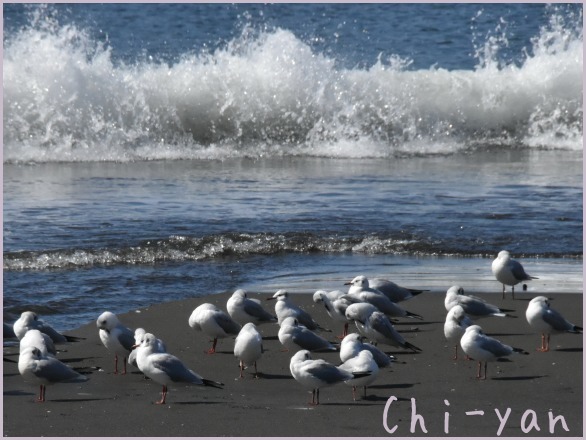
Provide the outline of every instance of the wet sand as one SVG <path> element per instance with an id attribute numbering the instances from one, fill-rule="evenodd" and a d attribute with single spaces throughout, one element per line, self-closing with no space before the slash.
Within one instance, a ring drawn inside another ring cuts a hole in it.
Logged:
<path id="1" fill-rule="evenodd" d="M 517 318 L 486 318 L 477 322 L 489 334 L 510 345 L 528 350 L 531 354 L 511 356 L 508 361 L 488 363 L 488 381 L 475 379 L 477 363 L 463 358 L 453 361 L 453 347 L 449 347 L 443 335 L 444 309 L 442 292 L 428 292 L 401 304 L 408 310 L 423 316 L 424 320 L 401 319 L 397 326 L 408 341 L 423 349 L 416 354 L 386 346 L 381 347 L 398 358 L 398 362 L 384 369 L 367 392 L 367 397 L 353 402 L 350 387 L 343 384 L 321 389 L 319 407 L 308 406 L 311 395 L 292 378 L 289 369 L 290 352 L 282 352 L 276 324 L 260 326 L 266 351 L 258 364 L 260 379 L 252 379 L 252 368 L 245 371 L 245 379 L 239 380 L 238 360 L 233 356 L 233 338 L 220 341 L 216 355 L 203 354 L 211 345 L 209 338 L 191 329 L 187 322 L 193 309 L 206 301 L 225 309 L 229 293 L 162 304 L 119 315 L 120 320 L 130 328 L 143 327 L 165 341 L 169 350 L 202 376 L 225 383 L 224 389 L 190 386 L 170 386 L 166 405 L 155 405 L 162 387 L 130 366 L 127 375 L 114 375 L 114 358 L 100 342 L 95 321 L 68 333 L 87 339 L 63 346 L 58 358 L 72 366 L 92 368 L 89 381 L 82 384 L 59 384 L 47 388 L 47 402 L 41 404 L 34 402 L 39 386 L 25 383 L 17 371 L 17 364 L 6 360 L 18 360 L 17 347 L 4 348 L 4 436 L 38 437 L 129 436 L 346 436 L 355 437 L 378 436 L 396 436 L 497 436 L 502 423 L 501 436 L 583 436 L 583 338 L 574 334 L 552 335 L 550 353 L 536 352 L 541 337 L 531 330 L 524 317 L 528 301 L 539 292 L 517 292 L 517 300 L 502 300 L 498 292 L 477 294 L 493 304 L 516 311 Z M 554 307 L 576 324 L 582 325 L 583 303 L 582 293 L 557 295 L 548 293 Z M 328 317 L 323 306 L 314 304 L 310 295 L 295 294 L 292 299 L 311 313 L 318 322 L 333 331 L 324 335 L 333 341 L 342 329 Z M 338 353 L 316 353 L 313 357 L 339 363 Z M 569 431 L 565 431 L 561 419 L 550 429 L 550 419 L 562 416 Z M 264 300 L 268 294 L 250 294 Z M 273 302 L 262 302 L 272 311 Z"/>

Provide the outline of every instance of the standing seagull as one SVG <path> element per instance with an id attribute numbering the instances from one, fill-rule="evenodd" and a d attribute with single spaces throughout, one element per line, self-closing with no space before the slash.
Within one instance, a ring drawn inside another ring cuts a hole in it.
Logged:
<path id="1" fill-rule="evenodd" d="M 478 368 L 477 379 L 486 379 L 487 362 L 496 360 L 500 358 L 508 356 L 514 353 L 529 354 L 523 350 L 518 348 L 514 348 L 484 334 L 480 326 L 476 325 L 472 325 L 467 328 L 462 338 L 460 343 L 463 350 L 467 355 L 478 362 Z M 484 362 L 484 377 L 481 376 L 482 362 Z"/>
<path id="2" fill-rule="evenodd" d="M 354 307 L 357 306 L 362 306 L 362 304 L 354 304 L 349 306 L 346 312 L 346 316 L 350 319 L 354 320 L 360 331 L 368 338 L 373 341 L 397 347 L 401 347 L 416 352 L 421 351 L 421 349 L 406 341 L 398 331 L 394 327 L 386 315 L 378 311 L 363 307 Z"/>
<path id="3" fill-rule="evenodd" d="M 235 322 L 227 313 L 210 303 L 204 303 L 196 308 L 192 313 L 188 321 L 190 327 L 194 328 L 213 338 L 213 346 L 205 353 L 210 354 L 215 353 L 216 344 L 219 338 L 226 338 L 231 335 L 238 335 L 241 329 L 241 325 Z"/>
<path id="4" fill-rule="evenodd" d="M 278 335 L 279 340 L 286 349 L 285 351 L 296 349 L 304 349 L 310 351 L 326 350 L 335 351 L 336 347 L 324 338 L 318 335 L 299 323 L 296 318 L 289 316 L 284 319 L 279 330 Z"/>
<path id="5" fill-rule="evenodd" d="M 54 344 L 51 338 L 47 335 L 35 329 L 30 329 L 32 330 L 27 331 L 24 337 L 20 341 L 19 352 L 23 352 L 25 348 L 29 347 L 33 347 L 38 348 L 43 356 L 56 356 L 57 352 Z"/>
<path id="6" fill-rule="evenodd" d="M 342 297 L 346 294 L 343 291 L 337 290 L 329 292 L 323 290 L 319 290 L 314 293 L 313 298 L 314 303 L 323 303 L 324 306 L 328 314 L 333 320 L 344 324 L 342 335 L 337 337 L 342 340 L 348 333 L 349 321 L 346 319 L 345 314 L 346 308 L 353 303 L 349 300 Z"/>
<path id="7" fill-rule="evenodd" d="M 248 298 L 248 294 L 243 289 L 237 289 L 227 301 L 227 311 L 234 320 L 241 325 L 251 322 L 257 325 L 270 322 L 277 322 L 277 318 L 264 309 L 258 300 L 252 298 Z"/>
<path id="8" fill-rule="evenodd" d="M 472 320 L 467 316 L 461 305 L 456 305 L 448 311 L 444 325 L 444 334 L 448 342 L 454 345 L 455 349 L 455 353 L 453 359 L 455 361 L 458 357 L 458 346 L 463 335 L 464 335 L 466 328 L 473 324 Z"/>
<path id="9" fill-rule="evenodd" d="M 413 289 L 402 287 L 393 282 L 386 279 L 380 278 L 369 279 L 369 287 L 377 290 L 381 292 L 386 296 L 392 301 L 396 303 L 408 300 L 421 293 L 425 292 L 430 290 L 425 290 Z"/>
<path id="10" fill-rule="evenodd" d="M 289 293 L 284 290 L 278 290 L 272 297 L 266 298 L 269 300 L 276 300 L 275 308 L 275 312 L 277 316 L 279 325 L 281 325 L 284 319 L 288 317 L 296 318 L 300 324 L 311 330 L 318 330 L 316 329 L 324 330 L 311 316 L 310 314 L 293 303 L 289 297 Z"/>
<path id="11" fill-rule="evenodd" d="M 31 311 L 26 311 L 21 314 L 18 320 L 15 321 L 13 325 L 13 329 L 16 336 L 19 340 L 23 338 L 27 331 L 33 329 L 37 329 L 51 338 L 53 342 L 58 344 L 61 343 L 78 341 L 84 339 L 82 338 L 64 335 L 59 332 L 43 321 L 38 318 L 37 314 Z"/>
<path id="12" fill-rule="evenodd" d="M 76 383 L 88 381 L 88 377 L 78 373 L 52 356 L 43 356 L 40 349 L 30 346 L 23 349 L 19 356 L 18 367 L 20 373 L 25 380 L 40 384 L 40 393 L 36 402 L 45 402 L 45 396 L 46 386 L 58 383 Z"/>
<path id="13" fill-rule="evenodd" d="M 548 299 L 544 296 L 539 296 L 534 298 L 530 301 L 526 311 L 526 318 L 531 327 L 541 333 L 541 347 L 536 350 L 543 352 L 549 351 L 549 343 L 551 333 L 582 333 L 583 328 L 575 325 L 566 320 L 559 312 L 551 308 Z"/>
<path id="14" fill-rule="evenodd" d="M 137 349 L 137 363 L 139 368 L 146 376 L 162 385 L 162 396 L 160 401 L 154 402 L 157 404 L 166 404 L 167 386 L 172 383 L 182 383 L 215 387 L 222 388 L 223 384 L 203 378 L 193 371 L 189 369 L 182 363 L 180 359 L 170 354 L 157 352 L 157 339 L 153 334 L 146 333 L 141 344 Z"/>
<path id="15" fill-rule="evenodd" d="M 492 263 L 491 268 L 493 274 L 499 282 L 503 284 L 502 297 L 504 300 L 505 296 L 505 285 L 510 285 L 512 290 L 512 297 L 514 300 L 514 286 L 523 281 L 529 281 L 537 278 L 526 273 L 521 263 L 511 258 L 509 251 L 503 250 L 499 252 L 497 258 Z"/>
<path id="16" fill-rule="evenodd" d="M 309 350 L 300 350 L 291 358 L 290 365 L 290 370 L 293 378 L 305 388 L 312 391 L 312 399 L 309 405 L 319 405 L 319 389 L 326 386 L 331 386 L 349 380 L 370 375 L 371 371 L 355 372 L 349 372 L 342 369 L 321 359 L 312 360 Z"/>
<path id="17" fill-rule="evenodd" d="M 361 351 L 358 355 L 349 359 L 338 367 L 351 373 L 369 371 L 371 374 L 362 377 L 351 379 L 345 381 L 346 384 L 352 386 L 352 392 L 353 400 L 356 400 L 356 390 L 358 386 L 364 386 L 364 397 L 366 397 L 366 389 L 377 377 L 379 373 L 379 368 L 370 351 L 365 349 Z"/>
<path id="18" fill-rule="evenodd" d="M 371 344 L 363 342 L 363 337 L 357 333 L 350 333 L 342 340 L 340 348 L 340 358 L 342 362 L 345 362 L 352 358 L 357 356 L 361 351 L 366 350 L 371 352 L 376 363 L 379 368 L 385 367 L 391 364 L 397 358 L 388 355 L 378 348 Z"/>
<path id="19" fill-rule="evenodd" d="M 123 370 L 122 374 L 126 374 L 126 359 L 130 354 L 135 343 L 134 334 L 132 330 L 122 325 L 116 315 L 108 311 L 101 314 L 97 320 L 96 324 L 99 330 L 99 335 L 102 342 L 107 349 L 114 352 L 115 356 L 115 369 L 114 374 L 118 374 L 118 356 L 123 356 Z"/>
<path id="20" fill-rule="evenodd" d="M 449 311 L 456 305 L 460 305 L 471 318 L 496 317 L 515 317 L 507 313 L 509 310 L 497 308 L 498 307 L 488 303 L 481 298 L 470 295 L 465 295 L 462 287 L 456 285 L 451 287 L 448 289 L 444 303 L 446 310 Z"/>
<path id="21" fill-rule="evenodd" d="M 378 308 L 382 312 L 390 317 L 405 317 L 423 319 L 420 315 L 404 310 L 401 306 L 397 305 L 381 292 L 370 287 L 368 279 L 365 276 L 361 275 L 356 277 L 350 282 L 345 284 L 350 286 L 348 294 L 343 298 L 347 298 L 355 303 L 358 302 L 366 302 L 371 304 Z"/>
<path id="22" fill-rule="evenodd" d="M 243 371 L 245 367 L 254 364 L 255 372 L 254 378 L 258 378 L 257 363 L 264 351 L 262 341 L 262 337 L 253 323 L 248 323 L 243 326 L 235 340 L 234 351 L 234 355 L 239 359 L 240 369 L 240 374 L 239 378 L 243 378 Z"/>

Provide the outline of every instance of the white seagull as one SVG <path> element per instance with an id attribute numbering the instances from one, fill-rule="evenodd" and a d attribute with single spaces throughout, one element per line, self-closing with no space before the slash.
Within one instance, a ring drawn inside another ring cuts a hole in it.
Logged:
<path id="1" fill-rule="evenodd" d="M 472 325 L 467 328 L 464 335 L 461 339 L 460 344 L 464 352 L 471 358 L 478 361 L 478 368 L 477 379 L 486 379 L 487 362 L 496 360 L 510 355 L 514 353 L 529 354 L 523 350 L 518 348 L 514 348 L 484 334 L 481 327 L 477 325 Z M 484 362 L 484 377 L 481 376 L 482 362 Z"/>
<path id="2" fill-rule="evenodd" d="M 344 297 L 355 303 L 358 302 L 367 302 L 375 306 L 382 312 L 390 317 L 405 317 L 423 319 L 420 315 L 407 311 L 392 301 L 381 292 L 373 288 L 369 287 L 369 281 L 365 276 L 361 275 L 356 277 L 350 282 L 345 284 L 350 286 L 348 294 Z"/>
<path id="3" fill-rule="evenodd" d="M 293 378 L 305 388 L 312 391 L 312 399 L 309 405 L 319 405 L 319 389 L 323 387 L 330 386 L 349 380 L 356 378 L 370 375 L 371 371 L 357 372 L 349 372 L 340 368 L 321 359 L 312 360 L 309 350 L 300 350 L 291 358 L 290 365 L 290 370 Z"/>
<path id="4" fill-rule="evenodd" d="M 138 349 L 136 358 L 139 369 L 148 377 L 163 386 L 161 400 L 154 403 L 158 404 L 165 404 L 168 390 L 167 385 L 174 383 L 181 383 L 197 385 L 210 386 L 218 388 L 222 388 L 223 384 L 203 378 L 199 375 L 185 366 L 180 359 L 175 356 L 168 353 L 157 353 L 157 338 L 148 332 L 144 337 L 142 342 Z"/>
<path id="5" fill-rule="evenodd" d="M 420 294 L 430 290 L 421 290 L 402 287 L 389 280 L 381 278 L 369 279 L 369 287 L 380 291 L 392 301 L 396 303 L 408 300 Z"/>
<path id="6" fill-rule="evenodd" d="M 551 333 L 582 333 L 583 328 L 573 324 L 568 321 L 557 311 L 551 308 L 548 298 L 544 296 L 539 296 L 532 299 L 529 303 L 526 312 L 526 318 L 531 327 L 541 333 L 541 347 L 536 350 L 544 352 L 549 351 L 549 344 Z"/>
<path id="7" fill-rule="evenodd" d="M 342 335 L 337 338 L 343 339 L 348 333 L 349 322 L 346 318 L 345 314 L 346 308 L 353 302 L 343 297 L 345 292 L 338 290 L 327 292 L 324 290 L 319 290 L 314 293 L 313 298 L 314 304 L 322 303 L 324 306 L 329 316 L 335 321 L 344 324 Z"/>
<path id="8" fill-rule="evenodd" d="M 283 290 L 279 290 L 271 297 L 267 298 L 267 300 L 276 300 L 275 309 L 279 325 L 281 325 L 284 319 L 288 317 L 296 318 L 300 324 L 311 330 L 315 330 L 319 329 L 324 330 L 311 316 L 310 314 L 296 305 L 292 302 L 287 291 Z"/>
<path id="9" fill-rule="evenodd" d="M 357 356 L 361 351 L 366 350 L 371 352 L 376 363 L 379 368 L 385 367 L 391 364 L 397 358 L 388 355 L 378 348 L 371 344 L 363 342 L 363 337 L 357 333 L 350 333 L 342 340 L 340 348 L 340 358 L 342 362 L 345 362 L 352 358 Z"/>
<path id="10" fill-rule="evenodd" d="M 464 294 L 464 289 L 461 287 L 456 285 L 449 288 L 447 291 L 444 303 L 446 310 L 448 311 L 456 305 L 460 305 L 471 318 L 496 317 L 515 317 L 505 312 L 511 311 L 506 309 L 501 309 L 494 305 L 488 303 L 481 298 Z"/>
<path id="11" fill-rule="evenodd" d="M 134 333 L 134 337 L 135 343 L 133 347 L 138 347 L 142 342 L 146 333 L 145 328 L 136 328 Z M 136 359 L 137 350 L 134 348 L 131 352 L 128 357 L 128 364 L 138 367 Z M 160 339 L 156 339 L 157 344 L 156 345 L 156 352 L 163 353 L 167 352 L 166 344 Z"/>
<path id="12" fill-rule="evenodd" d="M 47 335 L 35 329 L 27 331 L 23 338 L 20 341 L 19 352 L 23 352 L 27 347 L 33 347 L 38 348 L 43 356 L 56 356 L 57 352 L 54 344 L 51 338 Z"/>
<path id="13" fill-rule="evenodd" d="M 57 344 L 61 343 L 78 341 L 84 339 L 84 338 L 75 337 L 62 334 L 46 323 L 42 320 L 38 318 L 37 314 L 31 311 L 24 311 L 21 315 L 13 324 L 13 329 L 16 336 L 19 340 L 23 338 L 27 331 L 32 329 L 36 329 L 47 335 Z"/>
<path id="14" fill-rule="evenodd" d="M 240 369 L 240 374 L 239 378 L 243 378 L 243 371 L 247 366 L 254 365 L 255 371 L 254 377 L 258 379 L 257 362 L 261 357 L 264 351 L 263 346 L 262 337 L 253 323 L 246 323 L 242 328 L 235 340 L 234 351 L 234 355 L 239 359 Z"/>
<path id="15" fill-rule="evenodd" d="M 461 338 L 464 334 L 467 327 L 473 325 L 473 321 L 467 316 L 462 306 L 458 305 L 455 305 L 448 311 L 444 325 L 444 334 L 448 342 L 455 346 L 455 353 L 453 359 L 455 361 L 458 357 L 458 348 Z"/>
<path id="16" fill-rule="evenodd" d="M 502 296 L 504 300 L 505 296 L 505 285 L 511 286 L 512 292 L 512 297 L 514 300 L 514 286 L 523 281 L 529 281 L 537 278 L 526 273 L 521 263 L 511 258 L 509 251 L 503 250 L 498 253 L 497 258 L 492 263 L 491 268 L 493 274 L 496 278 L 503 285 Z"/>
<path id="17" fill-rule="evenodd" d="M 260 324 L 272 322 L 277 322 L 277 318 L 265 310 L 257 299 L 249 298 L 247 292 L 241 289 L 237 289 L 227 301 L 227 311 L 234 320 L 241 325 L 251 322 L 258 326 Z"/>
<path id="18" fill-rule="evenodd" d="M 338 367 L 351 373 L 362 373 L 368 371 L 371 373 L 364 376 L 343 381 L 348 385 L 352 386 L 352 392 L 353 400 L 356 400 L 356 390 L 358 386 L 364 386 L 364 397 L 366 397 L 366 387 L 375 381 L 379 373 L 379 368 L 371 352 L 367 349 L 360 351 L 358 355 L 349 359 Z"/>
<path id="19" fill-rule="evenodd" d="M 126 359 L 130 354 L 135 343 L 133 331 L 122 325 L 116 315 L 108 311 L 101 314 L 97 319 L 96 324 L 99 330 L 99 336 L 104 346 L 110 351 L 114 352 L 115 356 L 115 369 L 114 374 L 118 374 L 118 356 L 123 356 L 123 370 L 122 374 L 126 374 Z"/>
<path id="20" fill-rule="evenodd" d="M 32 382 L 40 385 L 40 391 L 37 402 L 45 402 L 46 386 L 58 383 L 76 383 L 88 381 L 88 377 L 78 373 L 52 356 L 43 356 L 40 349 L 30 346 L 23 349 L 19 356 L 18 367 L 20 373 L 25 381 Z"/>
<path id="21" fill-rule="evenodd" d="M 364 307 L 362 304 L 353 304 L 346 309 L 346 316 L 350 319 L 354 320 L 360 332 L 363 332 L 363 335 L 373 341 L 397 347 L 401 347 L 416 352 L 421 351 L 421 349 L 406 341 L 403 337 L 394 327 L 387 316 L 381 312 Z"/>
<path id="22" fill-rule="evenodd" d="M 188 320 L 189 326 L 213 338 L 213 346 L 205 353 L 210 354 L 215 353 L 216 345 L 219 338 L 225 338 L 238 335 L 241 329 L 241 325 L 234 321 L 231 316 L 219 308 L 209 303 L 205 303 L 195 308 Z"/>
<path id="23" fill-rule="evenodd" d="M 337 350 L 335 346 L 324 338 L 318 335 L 299 323 L 299 322 L 296 318 L 289 316 L 282 321 L 278 334 L 279 342 L 288 350 L 292 350 L 305 349 L 309 351 L 333 351 Z"/>

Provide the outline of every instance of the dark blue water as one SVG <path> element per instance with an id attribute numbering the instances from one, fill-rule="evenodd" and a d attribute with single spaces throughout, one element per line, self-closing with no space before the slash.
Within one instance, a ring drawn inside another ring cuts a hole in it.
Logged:
<path id="1" fill-rule="evenodd" d="M 532 291 L 582 291 L 582 5 L 504 4 L 487 5 L 361 4 L 228 5 L 224 4 L 72 4 L 48 6 L 4 4 L 4 310 L 6 319 L 31 308 L 67 329 L 94 319 L 106 308 L 118 313 L 153 303 L 244 288 L 269 291 L 285 288 L 297 293 L 338 287 L 358 274 L 388 277 L 401 284 L 443 292 L 455 282 L 472 291 L 500 289 L 490 273 L 490 262 L 501 248 L 511 250 L 540 281 L 531 284 Z"/>

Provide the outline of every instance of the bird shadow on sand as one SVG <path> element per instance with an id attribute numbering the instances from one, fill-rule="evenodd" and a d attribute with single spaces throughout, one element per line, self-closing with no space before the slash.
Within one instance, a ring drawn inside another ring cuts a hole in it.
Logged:
<path id="1" fill-rule="evenodd" d="M 100 401 L 113 400 L 113 399 L 109 397 L 105 397 L 103 398 L 90 398 L 70 399 L 48 399 L 46 400 L 51 402 L 66 403 L 72 403 L 79 402 L 77 403 L 87 402 Z"/>
<path id="2" fill-rule="evenodd" d="M 258 372 L 259 379 L 291 379 L 292 381 L 293 377 L 290 375 L 276 374 L 272 374 L 260 372 Z"/>
<path id="3" fill-rule="evenodd" d="M 565 352 L 583 352 L 583 347 L 576 347 L 574 348 L 559 348 L 554 350 L 554 351 Z"/>
<path id="4" fill-rule="evenodd" d="M 167 402 L 167 404 L 188 405 L 215 405 L 222 404 L 225 402 L 217 401 L 177 401 L 173 402 Z"/>
<path id="5" fill-rule="evenodd" d="M 406 383 L 404 384 L 393 384 L 375 385 L 371 385 L 367 388 L 372 389 L 401 389 L 412 388 L 415 384 Z"/>
<path id="6" fill-rule="evenodd" d="M 492 378 L 492 380 L 503 381 L 516 381 L 529 380 L 540 379 L 548 376 L 544 375 L 535 375 L 533 376 L 514 376 L 504 377 Z"/>

